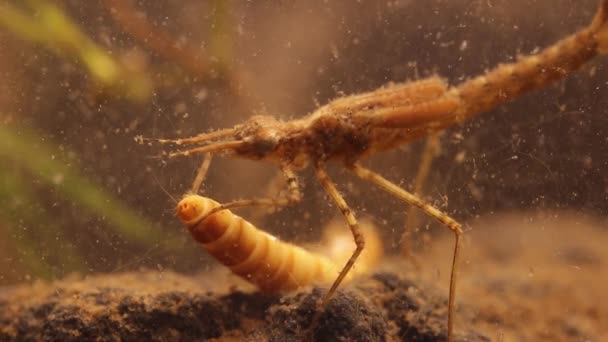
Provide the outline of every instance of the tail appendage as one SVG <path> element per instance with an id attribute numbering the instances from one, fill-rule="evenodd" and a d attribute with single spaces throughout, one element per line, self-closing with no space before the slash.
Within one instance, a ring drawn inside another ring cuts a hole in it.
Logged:
<path id="1" fill-rule="evenodd" d="M 599 53 L 608 53 L 608 0 L 602 0 L 594 18 L 590 25 L 548 47 L 537 54 L 518 58 L 515 63 L 502 64 L 485 74 L 464 82 L 450 90 L 451 94 L 459 97 L 463 105 L 453 114 L 453 118 L 442 123 L 444 127 L 461 122 L 480 113 L 491 109 L 502 103 L 507 102 L 531 90 L 539 89 L 575 71 Z"/>
<path id="2" fill-rule="evenodd" d="M 608 0 L 602 0 L 600 7 L 589 29 L 595 32 L 595 38 L 597 42 L 597 49 L 599 53 L 604 54 L 608 54 Z"/>

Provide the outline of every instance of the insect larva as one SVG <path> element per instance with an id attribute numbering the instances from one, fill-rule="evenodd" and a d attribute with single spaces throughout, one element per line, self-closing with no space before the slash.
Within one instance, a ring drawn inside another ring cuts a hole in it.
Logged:
<path id="1" fill-rule="evenodd" d="M 346 219 L 357 248 L 341 270 L 320 304 L 322 309 L 349 273 L 365 246 L 365 239 L 354 214 L 326 172 L 326 162 L 340 161 L 357 176 L 372 183 L 406 203 L 418 208 L 444 225 L 454 233 L 455 239 L 449 290 L 447 332 L 449 341 L 453 336 L 455 291 L 460 239 L 463 232 L 460 224 L 447 214 L 435 208 L 418 197 L 378 174 L 360 165 L 359 161 L 366 156 L 396 147 L 460 123 L 480 113 L 491 109 L 532 90 L 542 88 L 570 74 L 598 54 L 608 52 L 608 0 L 601 0 L 599 8 L 591 24 L 534 55 L 520 58 L 514 63 L 502 64 L 484 74 L 451 87 L 443 80 L 437 77 L 380 88 L 370 92 L 337 99 L 301 119 L 283 122 L 269 116 L 255 116 L 245 123 L 232 128 L 199 135 L 191 138 L 160 141 L 179 145 L 194 144 L 203 145 L 168 154 L 169 157 L 186 156 L 197 153 L 219 153 L 249 159 L 270 161 L 279 165 L 286 179 L 289 192 L 286 197 L 235 201 L 223 204 L 210 212 L 232 208 L 257 205 L 282 206 L 293 204 L 302 198 L 295 171 L 312 165 L 319 182 Z M 197 191 L 200 181 L 196 181 L 193 190 Z"/>
<path id="2" fill-rule="evenodd" d="M 343 261 L 348 257 L 343 251 L 332 253 L 331 258 L 310 252 L 298 246 L 284 242 L 261 230 L 229 210 L 225 210 L 209 214 L 214 209 L 220 207 L 220 204 L 208 198 L 195 195 L 188 195 L 181 200 L 176 209 L 178 217 L 188 229 L 195 240 L 202 244 L 205 250 L 235 273 L 255 285 L 263 292 L 272 293 L 291 290 L 311 284 L 330 284 L 340 271 L 340 267 L 332 260 Z M 381 242 L 372 230 L 367 230 L 368 238 L 376 242 L 367 257 L 363 257 L 357 264 L 356 273 L 365 272 L 377 262 L 381 253 Z M 330 249 L 335 251 L 344 246 L 344 239 L 334 235 L 326 238 L 326 242 L 334 247 Z M 349 275 L 354 276 L 355 271 Z"/>

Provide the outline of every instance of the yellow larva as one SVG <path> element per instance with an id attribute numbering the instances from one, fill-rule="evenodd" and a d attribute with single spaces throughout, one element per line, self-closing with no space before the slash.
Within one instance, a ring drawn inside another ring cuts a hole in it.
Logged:
<path id="1" fill-rule="evenodd" d="M 178 216 L 196 241 L 202 244 L 205 250 L 236 274 L 257 286 L 262 292 L 273 293 L 292 290 L 302 286 L 313 284 L 331 284 L 352 252 L 354 245 L 350 236 L 346 236 L 349 240 L 351 247 L 344 243 L 344 236 L 331 235 L 325 239 L 330 244 L 329 249 L 334 251 L 331 255 L 332 259 L 306 250 L 300 247 L 283 241 L 257 228 L 247 221 L 228 210 L 224 210 L 208 214 L 215 208 L 220 207 L 219 203 L 211 199 L 196 195 L 187 195 L 179 203 L 176 210 Z M 353 272 L 349 274 L 348 280 L 357 273 L 365 272 L 377 262 L 381 253 L 381 241 L 369 227 L 366 231 L 370 244 L 369 252 L 361 258 Z"/>

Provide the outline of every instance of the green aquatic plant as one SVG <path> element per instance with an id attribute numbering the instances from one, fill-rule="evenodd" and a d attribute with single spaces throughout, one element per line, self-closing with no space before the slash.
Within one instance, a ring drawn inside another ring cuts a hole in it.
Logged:
<path id="1" fill-rule="evenodd" d="M 222 72 L 228 72 L 232 66 L 231 59 L 233 58 L 232 45 L 232 29 L 234 25 L 230 17 L 231 9 L 228 1 L 220 0 L 213 0 L 211 6 L 213 9 L 212 23 L 211 24 L 209 38 L 209 54 L 213 57 L 216 62 L 216 64 Z"/>
<path id="2" fill-rule="evenodd" d="M 59 7 L 44 0 L 29 0 L 22 3 L 25 8 L 19 8 L 8 3 L 0 4 L 0 24 L 22 39 L 31 42 L 41 44 L 64 58 L 75 58 L 83 64 L 93 79 L 103 86 L 116 90 L 121 95 L 127 95 L 130 99 L 145 100 L 151 95 L 152 89 L 150 81 L 144 73 L 131 70 L 113 56 L 100 47 L 81 30 Z"/>
<path id="3" fill-rule="evenodd" d="M 36 198 L 28 187 L 32 182 L 25 181 L 25 176 L 19 175 L 17 171 L 9 169 L 7 161 L 11 161 L 15 169 L 27 171 L 28 176 L 42 182 L 42 186 L 51 187 L 62 197 L 75 203 L 87 213 L 104 219 L 110 229 L 127 241 L 140 245 L 172 251 L 180 250 L 177 236 L 168 236 L 162 232 L 159 226 L 142 217 L 98 185 L 80 175 L 77 160 L 62 157 L 65 153 L 58 146 L 23 128 L 5 125 L 0 127 L 0 159 L 5 161 L 0 168 L 0 200 L 3 204 L 0 213 L 0 218 L 13 226 L 41 226 L 41 222 L 52 222 L 53 220 L 36 215 L 35 220 L 30 209 L 36 207 Z M 35 244 L 28 240 L 27 235 L 14 233 L 13 237 L 25 258 L 25 263 L 36 272 L 37 276 L 48 277 L 50 273 L 47 265 L 34 255 L 39 255 L 34 248 Z M 79 271 L 83 269 L 81 260 L 77 255 L 76 250 L 64 244 L 60 247 L 56 246 L 48 246 L 50 250 L 61 250 L 60 263 L 69 270 Z M 61 229 L 54 223 L 36 231 L 37 239 L 52 243 Z"/>
<path id="4" fill-rule="evenodd" d="M 6 235 L 10 245 L 23 265 L 36 277 L 51 278 L 71 271 L 82 272 L 86 270 L 84 258 L 76 246 L 72 223 L 59 217 L 49 217 L 53 211 L 40 197 L 41 191 L 44 196 L 54 196 L 58 201 L 73 204 L 82 209 L 84 219 L 101 218 L 109 230 L 126 241 L 145 248 L 173 254 L 183 249 L 178 232 L 164 233 L 157 224 L 138 214 L 126 204 L 99 185 L 82 175 L 78 160 L 53 142 L 43 138 L 45 132 L 37 132 L 20 125 L 0 125 L 0 178 L 0 234 Z M 118 98 L 147 102 L 152 94 L 153 82 L 145 72 L 131 69 L 120 55 L 95 42 L 60 5 L 47 0 L 4 1 L 0 6 L 0 30 L 4 29 L 23 43 L 35 46 L 37 50 L 46 49 L 65 61 L 77 61 L 95 85 L 108 89 Z M 211 4 L 210 46 L 208 53 L 213 59 L 202 53 L 197 44 L 187 44 L 187 48 L 178 47 L 173 36 L 157 28 L 127 2 L 106 0 L 107 14 L 118 19 L 119 27 L 136 38 L 144 46 L 201 79 L 225 78 L 231 80 L 222 86 L 239 88 L 239 79 L 231 68 L 232 24 L 229 5 L 226 1 L 216 0 Z M 172 73 L 163 73 L 162 79 L 168 79 Z M 44 230 L 32 230 L 43 225 Z"/>
<path id="5" fill-rule="evenodd" d="M 71 272 L 85 272 L 85 266 L 82 258 L 71 242 L 61 238 L 61 229 L 55 221 L 51 219 L 44 209 L 37 206 L 36 196 L 31 190 L 23 174 L 7 168 L 0 168 L 0 220 L 3 224 L 3 234 L 9 238 L 18 262 L 38 278 L 51 279 L 56 275 Z M 57 272 L 48 260 L 49 258 L 55 260 L 57 264 L 61 266 L 61 270 Z"/>

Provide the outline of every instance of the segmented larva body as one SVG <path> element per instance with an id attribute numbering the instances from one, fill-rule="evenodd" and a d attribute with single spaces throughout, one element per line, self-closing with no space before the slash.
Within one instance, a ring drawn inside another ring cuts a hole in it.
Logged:
<path id="1" fill-rule="evenodd" d="M 208 215 L 211 210 L 221 205 L 217 202 L 211 199 L 196 195 L 188 195 L 181 200 L 177 207 L 177 215 L 196 241 L 202 244 L 203 248 L 220 262 L 230 268 L 232 272 L 238 275 L 257 286 L 262 292 L 273 293 L 292 290 L 310 284 L 331 284 L 339 273 L 343 263 L 337 263 L 322 255 L 310 252 L 298 246 L 282 241 L 271 235 L 257 228 L 247 221 L 228 210 L 222 210 Z M 373 258 L 366 258 L 362 260 L 360 270 L 367 270 L 370 265 L 364 265 L 377 260 L 377 251 Z M 345 254 L 346 256 L 352 251 L 352 245 Z M 378 237 L 372 237 L 372 241 L 379 241 Z"/>

